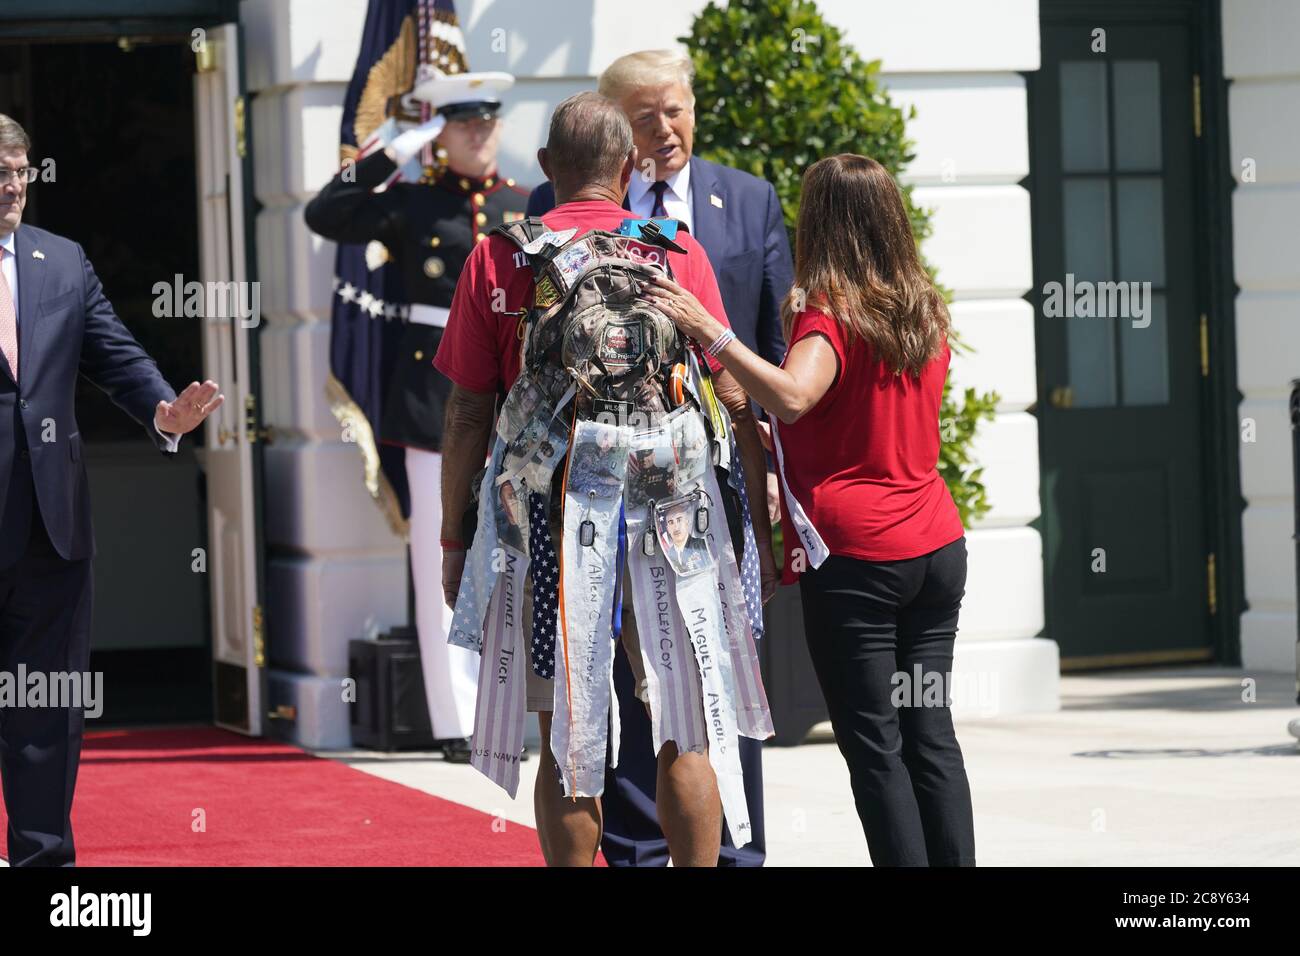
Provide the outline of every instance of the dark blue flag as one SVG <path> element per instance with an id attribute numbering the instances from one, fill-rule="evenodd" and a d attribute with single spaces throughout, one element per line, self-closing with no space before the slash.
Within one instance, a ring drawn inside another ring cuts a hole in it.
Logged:
<path id="1" fill-rule="evenodd" d="M 399 270 L 391 259 L 373 270 L 366 263 L 366 245 L 340 244 L 337 248 L 331 312 L 330 371 L 327 394 L 333 413 L 363 455 L 366 487 L 384 511 L 394 531 L 405 536 L 409 504 L 403 447 L 383 444 L 379 431 L 388 384 L 391 380 L 407 308 Z M 345 97 L 340 142 L 341 161 L 353 161 L 379 145 L 375 140 L 382 126 L 392 132 L 391 121 L 417 123 L 429 117 L 414 113 L 405 97 L 415 85 L 417 70 L 465 71 L 463 45 L 452 0 L 369 0 L 359 55 Z"/>

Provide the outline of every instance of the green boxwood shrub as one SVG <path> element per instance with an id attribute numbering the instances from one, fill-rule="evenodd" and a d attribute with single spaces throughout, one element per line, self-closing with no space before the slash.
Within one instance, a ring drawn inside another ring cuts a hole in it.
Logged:
<path id="1" fill-rule="evenodd" d="M 768 180 L 776 188 L 794 249 L 801 177 L 808 166 L 825 156 L 848 152 L 871 156 L 897 177 L 914 158 L 913 145 L 905 136 L 905 122 L 915 114 L 895 105 L 879 78 L 880 60 L 864 61 L 809 0 L 732 0 L 724 7 L 713 1 L 695 18 L 690 35 L 678 39 L 690 49 L 695 69 L 696 119 L 695 150 L 704 157 Z M 944 388 L 940 427 L 942 441 L 939 467 L 966 526 L 990 509 L 980 468 L 970 457 L 970 446 L 980 421 L 992 419 L 999 395 L 966 389 L 958 405 L 949 378 Z M 930 235 L 929 211 L 915 206 L 910 185 L 899 183 L 918 245 Z M 969 351 L 954 335 L 954 355 Z"/>

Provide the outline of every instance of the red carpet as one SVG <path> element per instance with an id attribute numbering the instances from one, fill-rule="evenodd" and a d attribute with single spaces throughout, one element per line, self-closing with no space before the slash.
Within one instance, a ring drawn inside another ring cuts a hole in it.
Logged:
<path id="1" fill-rule="evenodd" d="M 535 830 L 510 821 L 497 833 L 490 815 L 376 777 L 289 746 L 207 727 L 181 729 L 95 732 L 86 736 L 72 813 L 79 866 L 543 866 Z M 205 813 L 206 832 L 194 832 L 195 810 Z M 0 809 L 0 828 L 8 825 Z"/>

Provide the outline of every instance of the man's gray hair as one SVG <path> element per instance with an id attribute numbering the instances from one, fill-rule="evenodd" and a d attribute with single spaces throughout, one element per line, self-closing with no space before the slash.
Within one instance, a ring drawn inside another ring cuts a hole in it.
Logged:
<path id="1" fill-rule="evenodd" d="M 26 132 L 20 124 L 7 115 L 0 113 L 0 150 L 20 150 L 24 152 L 30 152 L 31 142 Z"/>
<path id="2" fill-rule="evenodd" d="M 630 123 L 618 105 L 598 92 L 584 91 L 568 98 L 558 105 L 552 115 L 546 147 L 551 174 L 576 187 L 592 183 L 616 183 L 628 156 L 633 150 L 634 142 Z"/>

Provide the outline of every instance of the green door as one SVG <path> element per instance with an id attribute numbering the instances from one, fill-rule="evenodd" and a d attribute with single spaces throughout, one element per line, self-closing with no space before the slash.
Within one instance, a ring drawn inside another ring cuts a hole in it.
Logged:
<path id="1" fill-rule="evenodd" d="M 1041 70 L 1031 78 L 1032 165 L 1039 429 L 1047 636 L 1058 642 L 1066 669 L 1212 658 L 1206 488 L 1203 470 L 1202 306 L 1198 302 L 1194 159 L 1197 115 L 1190 26 L 1182 23 L 1107 19 L 1117 5 L 1098 3 L 1090 10 L 1052 17 L 1052 4 L 1043 4 Z"/>

